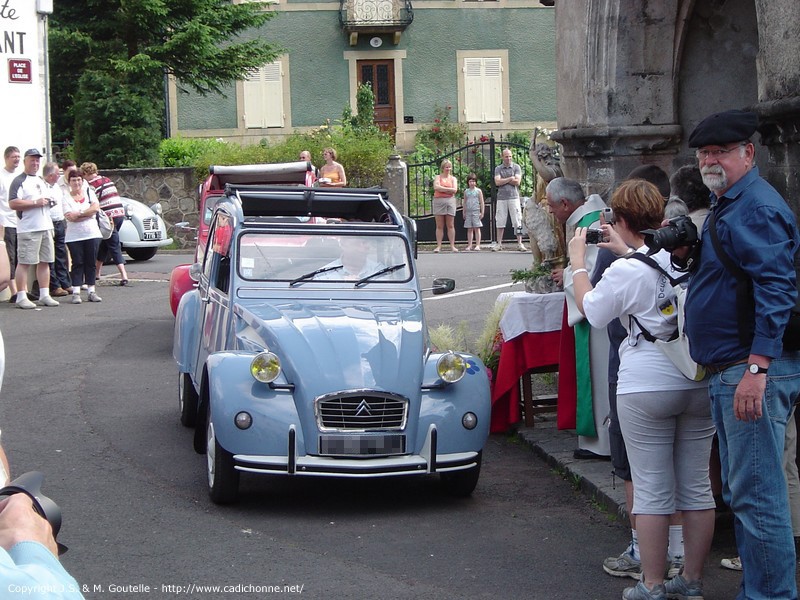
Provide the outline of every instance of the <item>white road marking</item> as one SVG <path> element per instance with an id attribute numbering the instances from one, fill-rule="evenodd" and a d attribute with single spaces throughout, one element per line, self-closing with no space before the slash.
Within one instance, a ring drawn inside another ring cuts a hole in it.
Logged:
<path id="1" fill-rule="evenodd" d="M 520 283 L 507 283 L 487 287 L 468 290 L 435 296 L 426 297 L 422 300 L 429 301 L 440 300 L 479 293 L 500 289 L 508 288 L 520 285 Z"/>

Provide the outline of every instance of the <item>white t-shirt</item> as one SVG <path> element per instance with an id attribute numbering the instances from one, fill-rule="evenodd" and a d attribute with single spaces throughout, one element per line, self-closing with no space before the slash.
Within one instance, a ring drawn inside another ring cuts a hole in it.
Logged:
<path id="1" fill-rule="evenodd" d="M 16 211 L 11 210 L 8 205 L 8 198 L 9 190 L 12 180 L 22 171 L 18 170 L 13 172 L 8 172 L 4 167 L 0 169 L 0 224 L 4 227 L 10 227 L 15 228 L 17 225 L 17 218 Z"/>
<path id="2" fill-rule="evenodd" d="M 65 237 L 65 242 L 73 242 L 96 238 L 102 238 L 96 218 L 89 218 L 77 222 L 67 221 Z M 96 197 L 92 192 L 85 193 L 85 199 L 83 203 L 79 203 L 74 200 L 71 195 L 64 196 L 64 213 L 67 214 L 72 212 L 79 213 L 82 207 L 86 211 L 92 204 L 98 204 Z"/>
<path id="3" fill-rule="evenodd" d="M 48 197 L 47 183 L 39 176 L 22 173 L 12 180 L 9 192 L 9 201 L 14 199 L 31 200 Z M 21 211 L 17 214 L 17 234 L 22 233 L 51 230 L 53 226 L 49 211 L 49 205 L 42 206 Z"/>
<path id="4" fill-rule="evenodd" d="M 638 320 L 655 338 L 668 339 L 677 327 L 677 314 L 674 308 L 674 294 L 669 280 L 662 274 L 641 261 L 621 259 L 613 262 L 606 270 L 595 288 L 584 296 L 583 307 L 587 318 L 593 327 L 605 327 L 617 316 L 628 332 L 619 349 L 620 363 L 617 394 L 669 390 L 680 390 L 707 387 L 707 382 L 693 382 L 685 378 L 666 355 L 653 344 L 644 339 L 638 326 L 629 317 L 634 314 Z M 672 276 L 677 278 L 682 275 L 672 269 L 669 253 L 663 250 L 652 257 Z M 644 253 L 648 249 L 643 245 L 638 251 Z"/>

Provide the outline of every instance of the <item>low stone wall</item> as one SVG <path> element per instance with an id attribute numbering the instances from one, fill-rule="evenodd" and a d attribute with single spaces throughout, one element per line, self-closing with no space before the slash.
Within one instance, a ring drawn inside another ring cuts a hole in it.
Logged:
<path id="1" fill-rule="evenodd" d="M 105 175 L 115 182 L 120 195 L 140 201 L 149 206 L 157 202 L 162 203 L 163 215 L 169 236 L 178 243 L 181 248 L 190 248 L 195 246 L 195 231 L 175 231 L 175 223 L 186 221 L 193 227 L 198 226 L 197 187 L 194 168 L 179 168 L 106 169 L 101 171 L 101 175 Z"/>

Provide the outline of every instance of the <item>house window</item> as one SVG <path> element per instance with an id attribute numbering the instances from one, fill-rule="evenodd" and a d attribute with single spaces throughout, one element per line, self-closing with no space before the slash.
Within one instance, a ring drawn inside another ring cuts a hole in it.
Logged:
<path id="1" fill-rule="evenodd" d="M 253 71 L 243 85 L 244 111 L 245 128 L 260 128 L 283 127 L 285 119 L 283 86 L 284 74 L 281 62 L 273 62 Z"/>
<path id="2" fill-rule="evenodd" d="M 466 122 L 502 122 L 504 113 L 503 104 L 503 72 L 502 61 L 500 57 L 468 57 L 463 59 L 464 103 L 464 113 Z"/>

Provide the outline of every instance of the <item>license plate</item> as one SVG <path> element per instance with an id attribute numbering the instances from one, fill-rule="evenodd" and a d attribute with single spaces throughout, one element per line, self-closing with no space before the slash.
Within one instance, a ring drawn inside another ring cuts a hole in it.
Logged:
<path id="1" fill-rule="evenodd" d="M 146 241 L 156 240 L 160 240 L 161 238 L 161 232 L 159 231 L 156 231 L 152 232 L 144 232 L 143 235 L 143 239 Z"/>
<path id="2" fill-rule="evenodd" d="M 320 435 L 320 454 L 327 456 L 380 456 L 405 454 L 405 435 L 399 434 L 390 434 L 386 435 Z"/>

